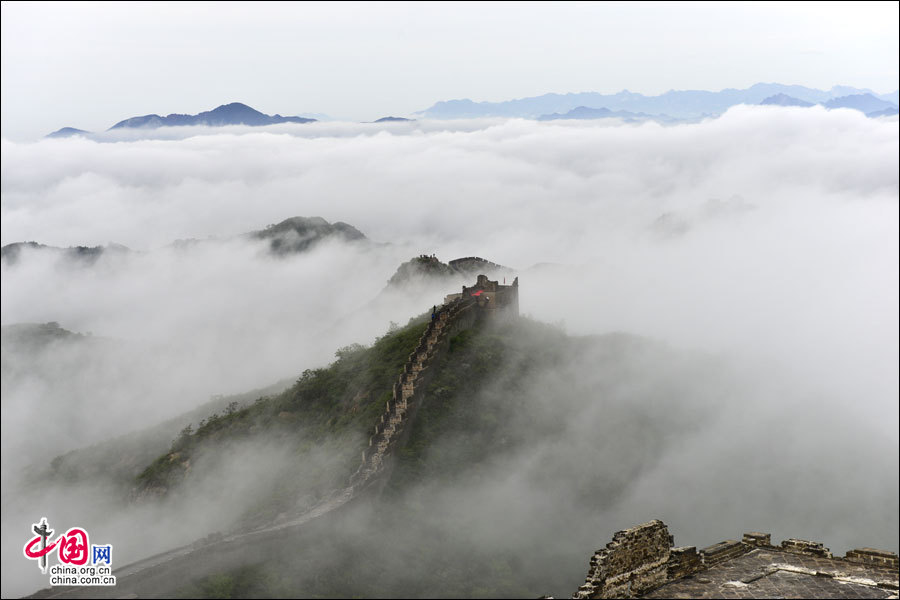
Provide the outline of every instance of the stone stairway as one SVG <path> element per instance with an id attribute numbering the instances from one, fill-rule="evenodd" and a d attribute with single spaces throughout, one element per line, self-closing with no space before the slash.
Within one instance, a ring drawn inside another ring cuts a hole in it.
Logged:
<path id="1" fill-rule="evenodd" d="M 430 366 L 438 350 L 447 338 L 452 326 L 457 320 L 461 312 L 471 308 L 474 303 L 469 299 L 457 298 L 439 308 L 421 337 L 418 346 L 410 355 L 393 389 L 392 397 L 387 403 L 367 447 L 362 453 L 362 459 L 360 467 L 350 480 L 351 487 L 360 487 L 383 468 L 385 458 L 398 438 L 407 421 L 415 396 L 424 391 L 424 373 Z"/>

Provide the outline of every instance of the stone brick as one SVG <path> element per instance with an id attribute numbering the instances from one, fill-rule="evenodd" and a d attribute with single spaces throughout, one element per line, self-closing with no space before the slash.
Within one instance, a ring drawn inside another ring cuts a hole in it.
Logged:
<path id="1" fill-rule="evenodd" d="M 707 567 L 735 557 L 749 551 L 750 547 L 736 540 L 727 540 L 700 550 L 700 556 L 703 563 Z"/>
<path id="2" fill-rule="evenodd" d="M 896 553 L 884 550 L 869 548 L 859 548 L 846 552 L 845 559 L 851 562 L 889 567 L 895 569 L 900 568 L 900 562 Z"/>
<path id="3" fill-rule="evenodd" d="M 575 598 L 631 598 L 662 585 L 667 579 L 667 569 L 670 557 L 670 537 L 666 525 L 657 519 L 630 529 L 617 532 L 611 542 L 592 556 L 588 575 L 585 582 L 575 594 Z"/>
<path id="4" fill-rule="evenodd" d="M 767 533 L 753 532 L 747 532 L 743 534 L 742 542 L 751 546 L 764 547 L 771 546 L 771 534 Z"/>
<path id="5" fill-rule="evenodd" d="M 832 558 L 832 554 L 829 548 L 824 547 L 823 543 L 819 542 L 810 541 L 791 538 L 782 542 L 781 547 L 784 551 L 802 554 L 808 554 L 828 558 Z"/>
<path id="6" fill-rule="evenodd" d="M 667 579 L 677 579 L 694 573 L 704 568 L 702 561 L 694 546 L 671 548 L 669 559 L 667 565 Z M 670 535 L 670 543 L 673 541 Z"/>

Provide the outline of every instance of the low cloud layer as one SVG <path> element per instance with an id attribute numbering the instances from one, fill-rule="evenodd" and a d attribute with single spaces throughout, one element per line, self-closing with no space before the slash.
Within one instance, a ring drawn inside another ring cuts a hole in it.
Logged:
<path id="1" fill-rule="evenodd" d="M 659 339 L 673 347 L 721 355 L 747 369 L 747 380 L 778 380 L 766 393 L 749 394 L 748 413 L 758 417 L 740 448 L 786 435 L 802 448 L 820 447 L 823 461 L 848 430 L 864 445 L 848 482 L 881 472 L 869 464 L 884 444 L 897 450 L 898 432 L 898 120 L 866 118 L 856 111 L 737 106 L 718 119 L 674 127 L 591 122 L 539 123 L 527 121 L 416 122 L 384 126 L 338 123 L 217 130 L 191 128 L 123 134 L 100 141 L 69 139 L 24 144 L 2 141 L 2 244 L 30 240 L 58 246 L 120 243 L 142 252 L 105 258 L 92 267 L 73 267 L 44 256 L 26 255 L 16 266 L 2 265 L 2 324 L 48 321 L 148 348 L 146 373 L 117 382 L 119 388 L 141 389 L 139 396 L 109 398 L 122 405 L 115 427 L 128 428 L 192 408 L 212 394 L 235 392 L 266 384 L 328 361 L 337 347 L 354 341 L 369 342 L 394 322 L 422 312 L 451 290 L 432 289 L 371 304 L 399 263 L 420 252 L 446 259 L 476 255 L 519 269 L 522 312 L 580 334 L 622 331 Z M 328 244 L 289 259 L 273 259 L 258 245 L 229 238 L 297 214 L 346 221 L 383 246 Z M 3 390 L 4 481 L 8 480 L 6 452 L 38 402 L 47 420 L 66 413 L 33 389 Z M 651 510 L 679 467 L 665 464 L 630 487 L 628 506 Z M 703 499 L 675 498 L 671 515 L 622 513 L 613 529 L 633 524 L 631 518 L 668 517 L 680 541 L 701 543 L 686 527 L 698 524 L 689 514 Z M 777 481 L 793 473 L 811 496 L 819 484 L 785 451 Z M 727 510 L 702 533 L 714 541 L 738 534 Z M 717 469 L 726 472 L 733 455 L 712 453 L 707 472 L 699 463 L 682 473 L 688 480 Z M 166 246 L 177 238 L 219 239 L 184 250 Z M 720 439 L 711 428 L 684 442 L 687 449 Z M 878 496 L 896 513 L 896 480 Z M 748 470 L 758 489 L 768 489 L 768 470 Z M 7 522 L 9 498 L 4 490 L 4 532 L 23 524 Z"/>

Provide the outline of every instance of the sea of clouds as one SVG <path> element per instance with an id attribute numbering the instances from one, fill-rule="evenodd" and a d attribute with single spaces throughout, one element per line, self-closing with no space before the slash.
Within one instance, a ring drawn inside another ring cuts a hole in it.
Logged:
<path id="1" fill-rule="evenodd" d="M 785 485 L 837 458 L 834 485 L 863 490 L 862 512 L 853 511 L 854 494 L 848 490 L 842 510 L 865 532 L 894 531 L 856 544 L 897 546 L 898 348 L 898 120 L 867 118 L 857 111 L 739 106 L 716 119 L 682 125 L 492 120 L 379 124 L 321 123 L 253 128 L 172 128 L 23 143 L 2 140 L 2 245 L 27 240 L 56 246 L 122 244 L 139 252 L 104 256 L 94 266 L 77 266 L 51 255 L 25 252 L 17 264 L 2 264 L 2 324 L 56 321 L 66 329 L 118 340 L 148 357 L 143 366 L 98 353 L 97 360 L 117 367 L 78 387 L 78 377 L 61 368 L 60 380 L 3 388 L 3 569 L 22 560 L 17 545 L 30 526 L 15 498 L 16 472 L 31 460 L 23 448 L 38 417 L 62 432 L 74 410 L 97 415 L 86 430 L 57 435 L 36 456 L 41 459 L 185 412 L 215 394 L 245 391 L 326 363 L 337 348 L 351 342 L 369 343 L 395 322 L 423 312 L 452 290 L 425 287 L 372 304 L 401 261 L 432 252 L 443 260 L 476 255 L 518 270 L 522 312 L 578 335 L 621 331 L 657 339 L 672 347 L 726 357 L 773 395 L 739 412 L 754 417 L 718 425 L 684 442 L 693 463 L 671 456 L 629 489 L 628 509 L 613 511 L 621 519 L 658 516 L 666 490 L 715 472 L 724 489 L 734 489 L 734 450 L 705 453 L 729 427 L 758 490 Z M 326 243 L 305 254 L 274 259 L 260 243 L 234 237 L 299 214 L 346 222 L 360 229 L 375 245 Z M 745 459 L 754 445 L 783 444 L 784 452 L 765 453 L 765 466 Z M 675 521 L 697 509 L 716 514 L 706 494 L 698 505 L 668 512 Z M 740 534 L 723 523 L 735 514 L 727 509 L 711 542 Z M 802 495 L 814 504 L 823 479 L 818 476 Z M 170 243 L 187 238 L 209 241 L 187 247 Z M 49 389 L 73 389 L 72 396 L 44 393 Z M 818 519 L 836 514 L 811 510 Z"/>

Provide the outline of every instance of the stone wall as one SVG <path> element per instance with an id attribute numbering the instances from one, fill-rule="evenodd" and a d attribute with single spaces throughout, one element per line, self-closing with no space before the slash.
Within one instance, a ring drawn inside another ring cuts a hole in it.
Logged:
<path id="1" fill-rule="evenodd" d="M 463 298 L 472 298 L 485 313 L 493 318 L 500 315 L 518 316 L 519 312 L 518 291 L 518 277 L 514 279 L 511 285 L 503 285 L 496 281 L 491 281 L 484 275 L 479 275 L 474 286 L 463 286 L 461 296 Z"/>
<path id="2" fill-rule="evenodd" d="M 603 549 L 597 551 L 591 558 L 589 572 L 584 584 L 580 587 L 573 598 L 630 598 L 661 585 L 667 581 L 667 571 L 672 541 L 665 524 L 657 519 L 633 528 L 617 532 L 610 543 Z"/>
<path id="3" fill-rule="evenodd" d="M 834 557 L 831 551 L 820 542 L 792 538 L 782 541 L 779 546 L 772 546 L 770 533 L 750 532 L 743 534 L 742 543 L 750 548 L 758 547 L 778 550 L 791 553 L 851 562 L 892 569 L 900 569 L 900 561 L 897 554 L 890 551 L 872 548 L 859 548 L 848 551 L 844 557 Z"/>
<path id="4" fill-rule="evenodd" d="M 689 546 L 685 547 L 671 548 L 669 560 L 667 564 L 667 580 L 677 579 L 692 574 L 704 568 L 701 558 L 697 551 L 695 546 Z"/>
<path id="5" fill-rule="evenodd" d="M 832 554 L 829 549 L 825 547 L 821 542 L 816 542 L 791 538 L 787 540 L 782 541 L 781 545 L 781 549 L 788 552 L 818 556 L 825 558 L 832 558 Z"/>
<path id="6" fill-rule="evenodd" d="M 872 548 L 859 548 L 847 552 L 845 558 L 847 561 L 877 566 L 881 566 L 896 569 L 900 568 L 900 562 L 896 553 Z"/>
<path id="7" fill-rule="evenodd" d="M 393 388 L 392 397 L 386 404 L 385 409 L 375 427 L 367 448 L 363 450 L 360 467 L 350 480 L 350 488 L 360 488 L 368 483 L 383 467 L 385 458 L 400 439 L 406 424 L 414 414 L 418 404 L 421 400 L 430 377 L 429 367 L 434 363 L 435 359 L 446 347 L 450 338 L 460 331 L 472 327 L 479 316 L 474 300 L 462 297 L 441 306 L 422 335 L 416 348 L 410 355 Z"/>
<path id="8" fill-rule="evenodd" d="M 758 532 L 747 532 L 743 534 L 742 542 L 750 546 L 757 547 L 771 547 L 771 534 Z"/>
<path id="9" fill-rule="evenodd" d="M 727 540 L 702 549 L 698 552 L 705 568 L 748 552 L 751 548 L 747 545 L 739 541 L 731 540 Z"/>
<path id="10" fill-rule="evenodd" d="M 596 598 L 634 598 L 672 581 L 693 575 L 757 549 L 765 549 L 771 552 L 784 552 L 840 561 L 846 561 L 896 571 L 900 565 L 897 553 L 871 548 L 860 548 L 848 552 L 844 558 L 834 558 L 830 550 L 819 542 L 790 538 L 773 547 L 770 533 L 752 532 L 744 533 L 742 541 L 728 540 L 698 550 L 694 546 L 672 547 L 673 540 L 663 522 L 656 520 L 619 532 L 607 546 L 593 555 L 585 582 L 572 597 L 577 599 Z"/>

